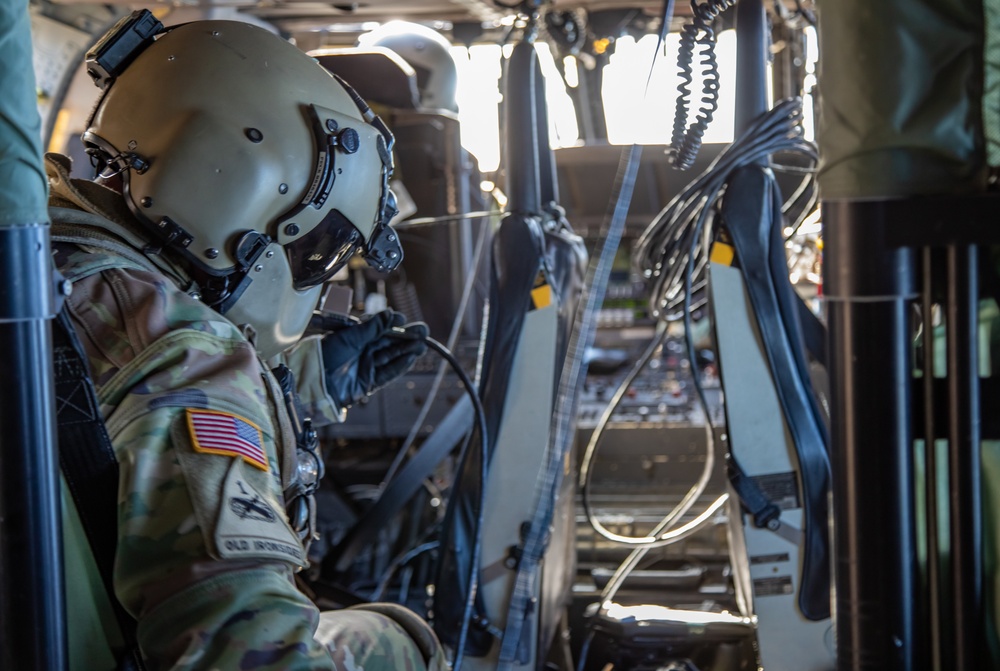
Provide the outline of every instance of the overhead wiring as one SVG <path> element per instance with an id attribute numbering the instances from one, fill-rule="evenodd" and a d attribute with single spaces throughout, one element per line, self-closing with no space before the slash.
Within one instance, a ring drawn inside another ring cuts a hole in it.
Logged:
<path id="1" fill-rule="evenodd" d="M 721 13 L 736 4 L 736 0 L 709 0 L 702 4 L 691 0 L 693 19 L 682 27 L 677 62 L 681 82 L 678 87 L 671 141 L 668 153 L 673 166 L 681 170 L 689 169 L 693 164 L 701 146 L 703 137 L 717 110 L 719 101 L 720 75 L 715 50 L 716 38 L 713 24 Z M 701 70 L 702 88 L 696 111 L 692 88 L 694 80 L 694 61 L 696 49 L 699 49 Z M 693 113 L 695 118 L 689 124 L 689 117 Z"/>
<path id="2" fill-rule="evenodd" d="M 660 316 L 680 299 L 688 311 L 693 297 L 689 292 L 691 285 L 703 279 L 709 248 L 713 238 L 704 234 L 716 217 L 716 206 L 729 177 L 737 168 L 763 160 L 778 152 L 788 152 L 801 155 L 814 166 L 818 160 L 817 151 L 813 143 L 804 139 L 801 128 L 802 110 L 800 98 L 778 102 L 773 109 L 760 116 L 740 138 L 724 149 L 705 171 L 670 202 L 644 231 L 634 247 L 632 258 L 633 265 L 651 285 L 649 304 L 653 315 Z"/>

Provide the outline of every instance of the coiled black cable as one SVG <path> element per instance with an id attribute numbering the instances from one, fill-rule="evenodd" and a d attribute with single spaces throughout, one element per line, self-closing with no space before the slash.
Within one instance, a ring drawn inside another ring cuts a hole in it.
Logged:
<path id="1" fill-rule="evenodd" d="M 720 77 L 715 50 L 716 39 L 713 23 L 721 13 L 735 4 L 736 0 L 710 0 L 703 4 L 698 4 L 697 0 L 691 0 L 693 19 L 682 27 L 677 62 L 681 82 L 678 87 L 671 141 L 668 155 L 674 167 L 680 170 L 686 170 L 692 166 L 701 146 L 704 135 L 718 107 Z M 694 60 L 696 47 L 700 47 L 701 59 L 702 89 L 700 103 L 693 122 L 689 123 L 689 112 L 695 105 L 691 88 L 694 77 Z"/>

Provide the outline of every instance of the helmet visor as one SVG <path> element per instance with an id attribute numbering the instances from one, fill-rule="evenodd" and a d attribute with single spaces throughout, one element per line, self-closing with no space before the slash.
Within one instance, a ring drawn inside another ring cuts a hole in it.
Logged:
<path id="1" fill-rule="evenodd" d="M 293 285 L 296 290 L 302 290 L 319 285 L 331 278 L 364 243 L 364 239 L 360 232 L 338 210 L 331 210 L 317 226 L 300 238 L 284 245 L 293 277 Z"/>

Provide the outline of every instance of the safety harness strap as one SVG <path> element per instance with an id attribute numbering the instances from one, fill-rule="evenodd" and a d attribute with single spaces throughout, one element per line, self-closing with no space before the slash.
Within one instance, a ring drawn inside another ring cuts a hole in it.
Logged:
<path id="1" fill-rule="evenodd" d="M 113 571 L 117 542 L 117 500 L 119 468 L 102 416 L 83 352 L 68 315 L 67 308 L 63 307 L 53 325 L 54 361 L 58 440 L 61 470 L 72 495 L 100 575 L 106 589 L 125 644 L 125 651 L 119 660 L 118 671 L 143 671 L 144 667 L 136 638 L 137 622 L 125 610 L 116 597 L 113 586 Z"/>
<path id="2" fill-rule="evenodd" d="M 827 429 L 811 386 L 803 345 L 805 340 L 795 294 L 788 278 L 787 264 L 781 237 L 780 194 L 772 173 L 760 166 L 746 166 L 735 172 L 728 180 L 722 215 L 734 244 L 785 420 L 793 442 L 801 485 L 804 533 L 801 581 L 798 598 L 800 611 L 809 620 L 820 620 L 830 617 L 830 582 L 828 526 L 828 496 L 830 481 Z"/>
<path id="3" fill-rule="evenodd" d="M 340 543 L 324 558 L 321 573 L 343 575 L 351 566 L 357 557 L 407 504 L 445 458 L 451 454 L 471 429 L 473 421 L 472 405 L 467 396 L 462 396 L 425 441 L 416 453 L 387 485 L 374 505 L 362 515 Z"/>

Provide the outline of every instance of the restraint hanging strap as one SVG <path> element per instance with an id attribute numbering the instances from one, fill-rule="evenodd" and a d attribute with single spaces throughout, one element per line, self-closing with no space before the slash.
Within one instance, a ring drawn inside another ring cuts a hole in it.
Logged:
<path id="1" fill-rule="evenodd" d="M 746 166 L 729 177 L 722 215 L 734 245 L 788 430 L 793 441 L 801 486 L 804 534 L 801 579 L 798 598 L 800 611 L 809 620 L 830 618 L 830 577 L 828 526 L 828 495 L 830 483 L 830 467 L 826 426 L 812 390 L 804 353 L 802 329 L 794 291 L 788 278 L 787 264 L 781 237 L 780 196 L 772 172 L 758 166 Z"/>
<path id="2" fill-rule="evenodd" d="M 53 324 L 54 363 L 60 464 L 63 475 L 72 494 L 96 564 L 107 592 L 126 646 L 126 651 L 119 660 L 119 671 L 144 671 L 136 637 L 137 622 L 124 609 L 114 593 L 112 576 L 117 543 L 117 497 L 119 481 L 119 467 L 99 407 L 96 394 L 81 347 L 64 306 Z"/>

